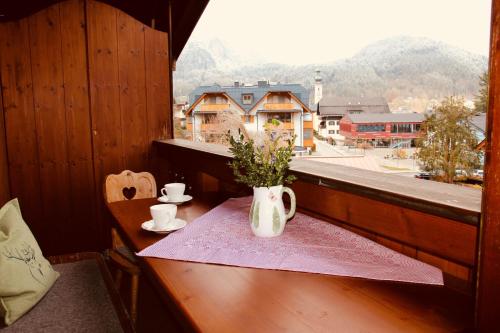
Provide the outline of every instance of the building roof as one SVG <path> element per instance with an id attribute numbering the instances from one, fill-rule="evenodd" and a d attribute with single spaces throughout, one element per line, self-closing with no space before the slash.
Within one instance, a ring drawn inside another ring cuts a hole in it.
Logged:
<path id="1" fill-rule="evenodd" d="M 202 86 L 198 87 L 189 94 L 189 103 L 193 104 L 199 97 L 205 93 L 223 92 L 227 94 L 247 112 L 253 108 L 268 92 L 289 92 L 293 94 L 305 105 L 309 105 L 309 93 L 301 84 L 270 84 L 261 81 L 258 85 L 250 85 L 252 86 L 237 84 L 239 85 L 225 86 L 221 86 L 217 84 L 209 86 Z M 252 104 L 242 104 L 242 94 L 253 94 Z"/>
<path id="2" fill-rule="evenodd" d="M 390 113 L 389 107 L 385 99 L 381 97 L 369 98 L 364 97 L 356 98 L 323 97 L 319 102 L 319 110 L 320 116 L 327 115 L 344 115 L 354 111 L 360 111 L 363 113 Z"/>
<path id="3" fill-rule="evenodd" d="M 486 131 L 486 115 L 485 113 L 483 114 L 477 115 L 473 117 L 472 116 L 471 123 L 475 128 L 479 130 L 484 134 Z"/>
<path id="4" fill-rule="evenodd" d="M 349 114 L 344 117 L 349 119 L 354 123 L 417 123 L 422 122 L 425 118 L 424 114 L 418 113 L 370 113 L 366 114 Z"/>
<path id="5" fill-rule="evenodd" d="M 198 97 L 193 103 L 189 105 L 189 107 L 186 112 L 186 115 L 191 113 L 191 112 L 203 99 L 208 93 L 204 93 Z M 234 99 L 225 92 L 219 92 L 216 94 L 222 95 L 231 100 L 243 113 L 247 112 L 241 107 L 241 105 L 235 101 L 234 100 Z M 205 113 L 218 113 L 218 111 L 202 111 Z"/>

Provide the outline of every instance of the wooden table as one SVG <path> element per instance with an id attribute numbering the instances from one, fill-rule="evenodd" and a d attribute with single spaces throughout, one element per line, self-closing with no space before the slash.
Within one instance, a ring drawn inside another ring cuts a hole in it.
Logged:
<path id="1" fill-rule="evenodd" d="M 442 287 L 379 281 L 294 272 L 255 269 L 150 258 L 138 258 L 147 276 L 156 287 L 156 291 L 169 306 L 175 308 L 177 318 L 187 330 L 199 330 L 205 332 L 274 332 L 280 331 L 295 332 L 457 332 L 472 326 L 473 312 L 471 299 Z M 154 243 L 163 237 L 140 229 L 140 224 L 150 218 L 149 206 L 158 203 L 154 198 L 110 203 L 109 208 L 116 221 L 116 225 L 124 240 L 133 250 L 138 251 Z M 179 206 L 178 217 L 191 221 L 213 207 L 209 203 L 194 199 L 191 203 Z"/>

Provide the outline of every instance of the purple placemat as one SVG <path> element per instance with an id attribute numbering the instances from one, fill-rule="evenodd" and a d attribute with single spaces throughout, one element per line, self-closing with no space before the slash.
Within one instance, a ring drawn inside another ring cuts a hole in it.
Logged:
<path id="1" fill-rule="evenodd" d="M 257 268 L 296 271 L 383 280 L 387 280 L 438 285 L 443 285 L 442 271 L 432 266 L 408 257 L 349 231 L 315 218 L 298 213 L 288 222 L 282 235 L 274 238 L 261 238 L 254 236 L 249 225 L 248 214 L 251 202 L 251 197 L 230 199 L 190 223 L 183 229 L 171 234 L 140 252 L 138 256 L 144 256 L 187 261 Z"/>

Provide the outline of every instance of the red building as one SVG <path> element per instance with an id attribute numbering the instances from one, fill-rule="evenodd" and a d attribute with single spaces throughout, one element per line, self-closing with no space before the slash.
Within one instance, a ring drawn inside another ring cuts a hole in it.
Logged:
<path id="1" fill-rule="evenodd" d="M 404 113 L 398 114 L 394 113 L 374 114 L 346 114 L 340 121 L 340 134 L 345 136 L 346 140 L 357 143 L 366 142 L 371 142 L 374 146 L 391 147 L 395 147 L 402 146 L 407 147 L 415 145 L 415 139 L 419 137 L 421 124 L 425 118 L 423 114 L 415 113 Z"/>

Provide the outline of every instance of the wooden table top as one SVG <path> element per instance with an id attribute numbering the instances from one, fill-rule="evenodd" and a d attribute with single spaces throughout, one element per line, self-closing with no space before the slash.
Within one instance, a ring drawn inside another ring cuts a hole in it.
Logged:
<path id="1" fill-rule="evenodd" d="M 455 332 L 464 330 L 472 325 L 473 316 L 472 299 L 449 290 L 443 287 L 361 279 L 295 272 L 246 268 L 151 258 L 139 258 L 165 299 L 171 299 L 192 328 L 206 332 L 372 332 Z M 164 236 L 140 230 L 140 223 L 150 219 L 149 206 L 159 203 L 154 199 L 141 199 L 112 203 L 108 205 L 124 241 L 136 252 L 159 240 Z M 208 211 L 214 205 L 195 199 L 190 203 L 178 206 L 178 217 L 189 222 Z"/>

